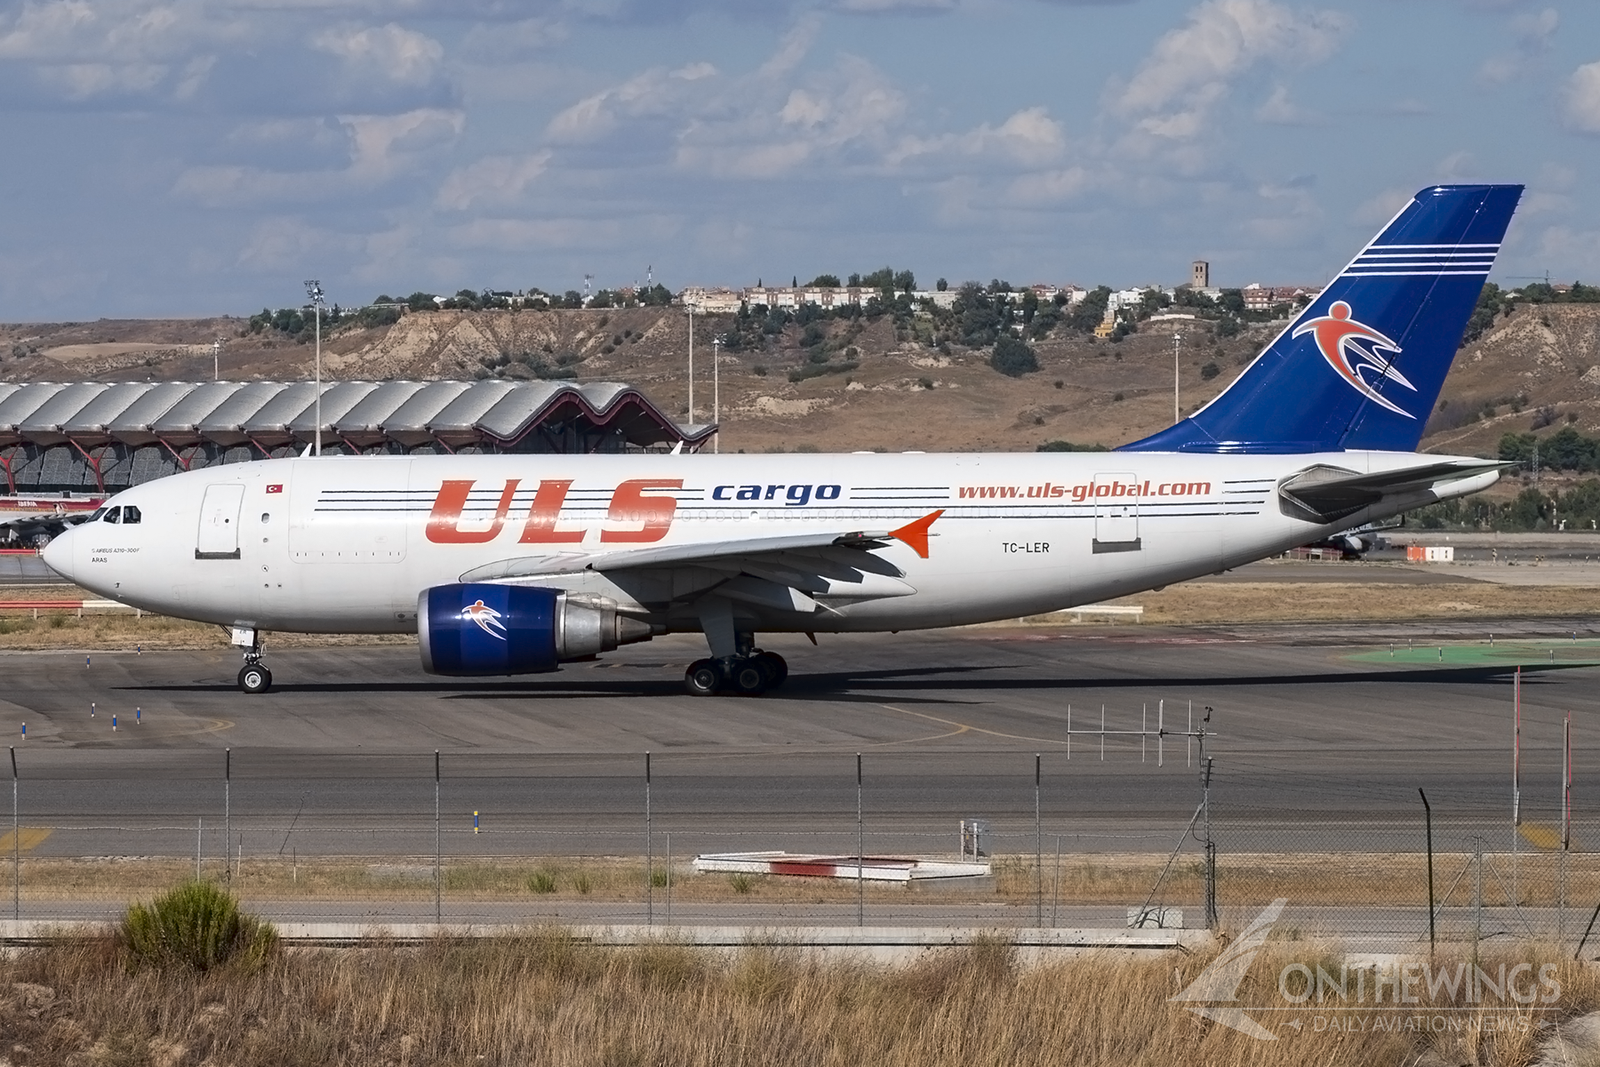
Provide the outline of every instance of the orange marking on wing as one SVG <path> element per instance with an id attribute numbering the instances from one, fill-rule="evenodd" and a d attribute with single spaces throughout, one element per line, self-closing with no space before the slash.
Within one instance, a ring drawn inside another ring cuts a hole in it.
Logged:
<path id="1" fill-rule="evenodd" d="M 891 532 L 889 536 L 900 540 L 916 551 L 920 557 L 925 559 L 929 557 L 928 537 L 930 527 L 943 513 L 943 509 L 939 509 Z"/>

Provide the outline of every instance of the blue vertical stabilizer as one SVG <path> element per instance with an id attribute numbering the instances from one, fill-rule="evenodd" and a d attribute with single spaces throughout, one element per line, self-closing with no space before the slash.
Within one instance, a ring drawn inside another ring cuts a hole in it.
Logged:
<path id="1" fill-rule="evenodd" d="M 1412 451 L 1416 448 L 1523 189 L 1521 185 L 1436 186 L 1421 191 L 1266 350 L 1224 392 L 1196 414 L 1159 433 L 1122 448 L 1135 451 L 1294 453 L 1356 449 Z"/>

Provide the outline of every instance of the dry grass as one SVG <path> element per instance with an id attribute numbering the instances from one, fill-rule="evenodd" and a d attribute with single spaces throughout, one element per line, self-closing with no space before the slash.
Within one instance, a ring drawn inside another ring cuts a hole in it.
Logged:
<path id="1" fill-rule="evenodd" d="M 1299 905 L 1421 905 L 1426 896 L 1426 857 L 1418 853 L 1229 853 L 1218 862 L 1223 898 L 1256 904 L 1285 896 Z M 286 857 L 246 858 L 231 872 L 214 859 L 205 863 L 205 876 L 224 879 L 234 892 L 251 899 L 281 901 L 419 901 L 433 897 L 433 857 Z M 639 901 L 645 889 L 643 857 L 529 857 L 444 862 L 443 889 L 454 901 Z M 147 900 L 194 873 L 193 860 L 172 857 L 22 858 L 22 898 L 34 902 Z M 1158 878 L 1166 858 L 1149 854 L 1102 854 L 1064 859 L 1058 874 L 1050 856 L 1044 858 L 1043 895 L 1066 906 L 1143 903 Z M 672 864 L 672 896 L 681 902 L 850 903 L 858 892 L 852 880 L 693 873 L 682 856 Z M 941 903 L 980 901 L 1027 903 L 1038 890 L 1032 856 L 995 857 L 992 882 L 953 887 L 914 887 L 868 882 L 867 893 L 881 901 L 899 901 L 927 890 Z M 1520 906 L 1554 907 L 1558 884 L 1558 853 L 1527 851 L 1517 859 Z M 1441 905 L 1464 906 L 1472 896 L 1471 855 L 1441 852 L 1435 856 L 1436 892 Z M 1201 899 L 1204 875 L 1198 860 L 1185 857 L 1175 863 L 1162 884 L 1158 899 L 1171 904 Z M 1600 899 L 1600 866 L 1581 853 L 1569 865 L 1566 884 L 1569 901 Z M 1488 855 L 1483 904 L 1493 908 L 1507 906 L 1513 859 L 1504 853 Z M 654 863 L 660 896 L 665 864 L 659 855 Z M 0 868 L 0 884 L 10 883 L 9 859 Z"/>
<path id="2" fill-rule="evenodd" d="M 1021 969 L 1008 946 L 992 942 L 932 953 L 913 965 L 891 969 L 757 945 L 723 955 L 665 943 L 618 949 L 585 946 L 554 930 L 486 942 L 433 942 L 415 950 L 377 943 L 355 950 L 288 950 L 258 969 L 226 967 L 203 973 L 128 968 L 111 941 L 83 941 L 25 952 L 0 964 L 0 1055 L 17 1064 L 425 1065 L 760 1065 L 766 1067 L 997 1065 L 1357 1065 L 1415 1064 L 1430 1049 L 1440 1063 L 1518 1066 L 1531 1062 L 1540 1032 L 1482 1028 L 1424 1036 L 1388 1028 L 1339 1033 L 1281 1026 L 1277 1042 L 1259 1041 L 1198 1018 L 1166 1000 L 1197 976 L 1209 958 L 1168 954 L 1136 961 L 1084 958 Z M 1561 963 L 1561 1009 L 1568 1015 L 1591 1010 L 1600 999 L 1593 971 Z M 1239 993 L 1244 1004 L 1271 1002 L 1285 960 L 1263 953 Z M 1361 1019 L 1359 1008 L 1316 1012 L 1335 1019 Z M 1338 969 L 1334 953 L 1310 960 Z"/>
<path id="3" fill-rule="evenodd" d="M 1360 604 L 1359 617 L 1371 621 L 1572 616 L 1592 614 L 1599 591 L 1582 586 L 1516 586 L 1475 583 L 1411 585 L 1370 582 L 1247 583 L 1217 582 L 1185 583 L 1108 602 L 1144 605 L 1144 623 L 1188 625 L 1297 622 L 1352 619 L 1352 604 Z"/>
<path id="4" fill-rule="evenodd" d="M 80 613 L 73 609 L 40 608 L 0 612 L 0 650 L 38 650 L 81 649 L 94 651 L 171 650 L 205 650 L 230 648 L 228 631 L 219 626 L 161 616 L 87 612 Z M 349 635 L 272 633 L 268 636 L 271 648 L 336 646 L 341 645 L 415 644 L 413 635 Z M 41 596 L 36 599 L 65 599 Z"/>
<path id="5" fill-rule="evenodd" d="M 1359 597 L 1364 618 L 1387 621 L 1426 619 L 1553 617 L 1591 613 L 1599 590 L 1569 586 L 1510 586 L 1474 583 L 1417 586 L 1371 582 L 1309 583 L 1187 583 L 1110 602 L 1144 605 L 1144 623 L 1170 625 L 1248 624 L 1350 619 L 1350 604 Z M 227 631 L 218 626 L 156 616 L 136 617 L 125 613 L 101 614 L 43 608 L 0 613 L 0 650 L 72 649 L 126 651 L 138 646 L 150 650 L 201 650 L 229 648 Z M 272 647 L 323 647 L 336 645 L 412 644 L 412 635 L 302 635 L 274 632 L 268 637 Z M 0 600 L 25 589 L 27 599 L 70 599 L 83 595 L 72 587 L 0 587 Z M 1066 625 L 1060 615 L 1046 615 L 1023 620 L 1033 625 Z"/>

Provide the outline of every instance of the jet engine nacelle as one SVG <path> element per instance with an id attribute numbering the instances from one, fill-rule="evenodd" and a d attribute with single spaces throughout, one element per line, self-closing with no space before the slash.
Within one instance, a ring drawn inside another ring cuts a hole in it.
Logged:
<path id="1" fill-rule="evenodd" d="M 618 613 L 615 602 L 605 598 L 576 595 L 558 589 L 490 584 L 448 584 L 424 590 L 418 598 L 418 631 L 423 667 L 429 673 L 462 676 L 553 672 L 561 662 L 590 657 L 623 644 L 650 639 L 653 633 L 649 624 Z"/>

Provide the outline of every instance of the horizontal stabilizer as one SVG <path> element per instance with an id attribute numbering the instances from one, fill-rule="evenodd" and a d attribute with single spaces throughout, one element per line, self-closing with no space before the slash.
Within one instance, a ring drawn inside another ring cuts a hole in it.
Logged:
<path id="1" fill-rule="evenodd" d="M 1425 465 L 1366 474 L 1326 465 L 1315 465 L 1279 481 L 1278 490 L 1287 510 L 1298 517 L 1319 523 L 1333 522 L 1389 497 L 1428 490 L 1440 485 L 1493 475 L 1512 464 L 1497 461 L 1460 459 L 1429 463 Z"/>

